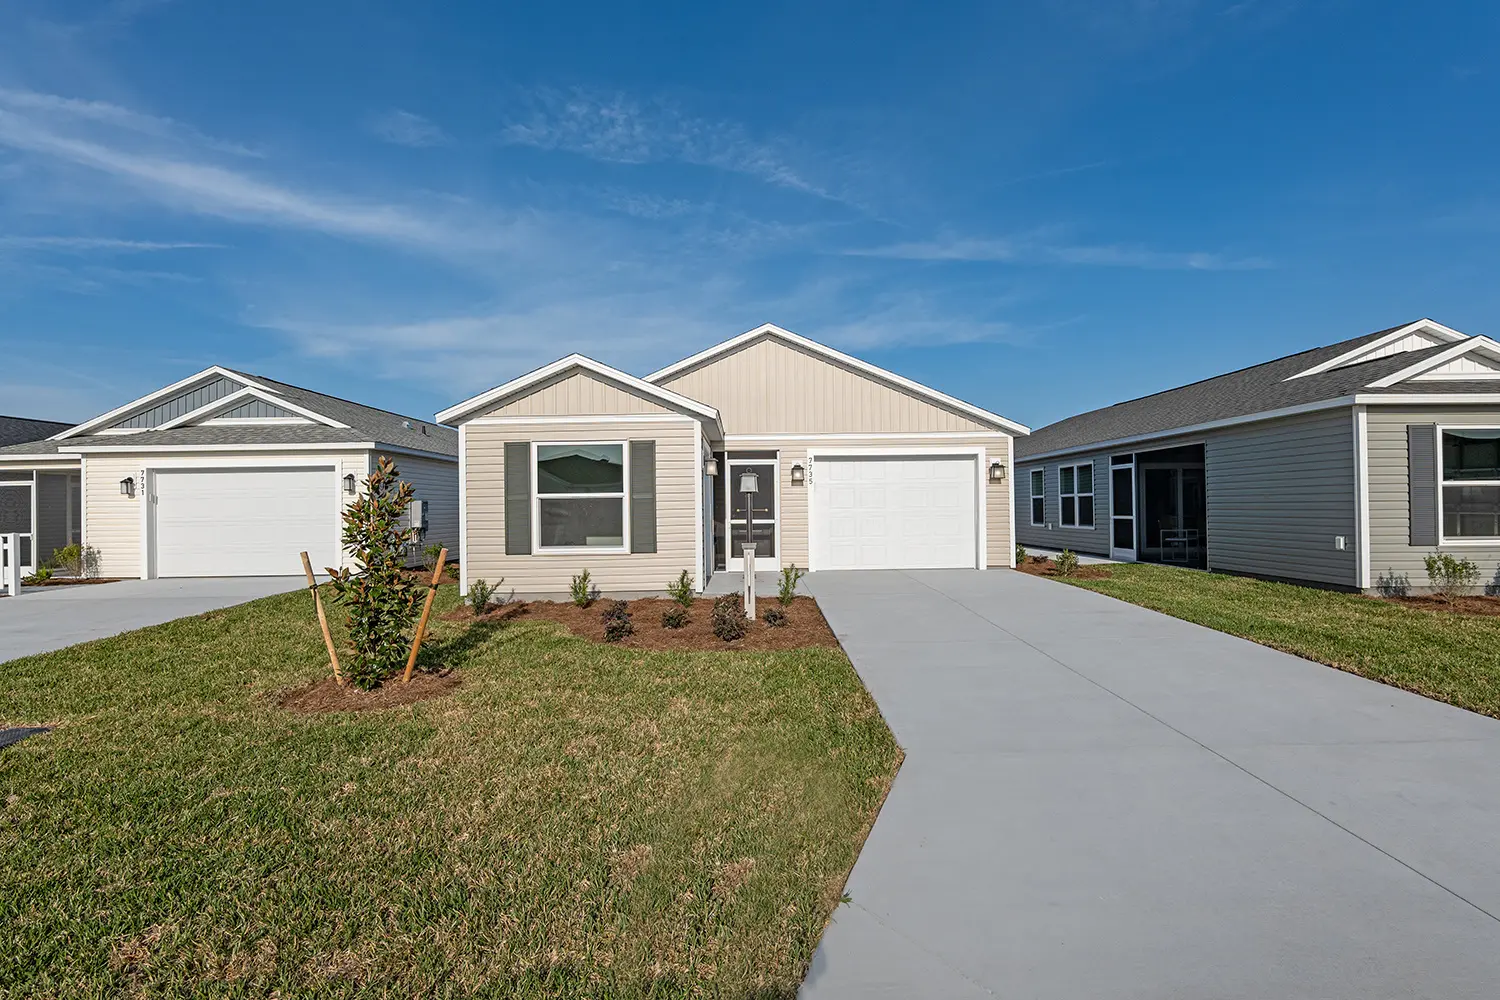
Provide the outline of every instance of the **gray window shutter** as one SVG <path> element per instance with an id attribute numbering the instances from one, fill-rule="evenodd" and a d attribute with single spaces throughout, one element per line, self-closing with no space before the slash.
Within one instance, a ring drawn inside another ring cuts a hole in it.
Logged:
<path id="1" fill-rule="evenodd" d="M 505 442 L 504 451 L 504 509 L 505 551 L 507 555 L 526 555 L 531 553 L 532 532 L 531 527 L 531 491 L 532 475 L 530 442 Z"/>
<path id="2" fill-rule="evenodd" d="M 1409 541 L 1412 546 L 1433 547 L 1438 545 L 1436 425 L 1431 424 L 1407 425 L 1408 443 L 1409 516 Z"/>
<path id="3" fill-rule="evenodd" d="M 636 440 L 630 442 L 630 495 L 631 553 L 655 553 L 657 549 L 656 460 L 656 442 L 652 440 Z"/>

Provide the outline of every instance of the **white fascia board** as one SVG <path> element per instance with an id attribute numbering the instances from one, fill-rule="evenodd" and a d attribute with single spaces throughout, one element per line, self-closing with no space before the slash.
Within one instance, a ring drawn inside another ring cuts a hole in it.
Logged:
<path id="1" fill-rule="evenodd" d="M 1317 374 L 1355 363 L 1362 357 L 1375 352 L 1387 345 L 1419 332 L 1430 333 L 1442 340 L 1457 342 L 1469 340 L 1469 336 L 1426 318 L 1406 325 L 1352 350 L 1288 377 L 1286 381 Z"/>
<path id="2" fill-rule="evenodd" d="M 322 425 L 339 429 L 350 429 L 348 425 L 318 413 L 258 387 L 248 386 L 228 395 L 159 425 L 151 430 L 161 431 L 192 424 L 210 418 L 213 414 L 232 409 L 249 399 L 256 399 L 290 411 Z"/>
<path id="3" fill-rule="evenodd" d="M 215 365 L 170 385 L 68 429 L 46 440 L 61 440 L 88 433 L 96 428 L 124 417 L 136 410 L 149 408 L 153 404 L 211 376 L 220 376 L 234 381 L 242 385 L 267 391 L 265 387 L 237 373 Z"/>
<path id="4" fill-rule="evenodd" d="M 75 449 L 80 456 L 91 454 L 137 454 L 146 455 L 180 453 L 239 453 L 320 451 L 329 452 L 373 452 L 381 454 L 406 455 L 457 464 L 459 456 L 367 441 L 362 442 L 213 444 L 205 445 L 84 445 Z"/>
<path id="5" fill-rule="evenodd" d="M 1352 398 L 1358 405 L 1491 405 L 1500 404 L 1500 392 L 1489 392 L 1485 393 L 1400 393 L 1358 394 Z"/>
<path id="6" fill-rule="evenodd" d="M 572 368 L 577 367 L 622 384 L 667 404 L 685 409 L 719 423 L 718 409 L 673 391 L 651 383 L 580 354 L 575 353 L 452 406 L 436 414 L 434 419 L 441 424 L 448 424 L 465 419 L 469 414 Z"/>
<path id="7" fill-rule="evenodd" d="M 1258 422 L 1348 406 L 1370 401 L 1362 396 L 1347 396 L 1191 425 L 1187 425 L 1139 435 L 1093 442 L 1047 452 L 1015 457 L 1015 465 L 1022 466 L 1062 456 L 1087 452 L 1108 450 L 1227 427 Z M 1388 397 L 1377 397 L 1382 402 Z"/>
<path id="8" fill-rule="evenodd" d="M 1500 361 L 1500 343 L 1486 336 L 1474 336 L 1453 345 L 1439 353 L 1368 384 L 1367 388 L 1387 388 L 1474 351 L 1481 351 Z"/>
<path id="9" fill-rule="evenodd" d="M 1030 433 L 1030 428 L 947 394 L 772 324 L 767 323 L 645 376 L 645 381 L 654 383 L 720 355 L 729 353 L 748 342 L 763 336 L 772 336 L 855 369 L 880 380 L 894 384 L 912 393 L 961 411 L 980 420 L 997 424 L 1013 434 L 1025 435 Z"/>
<path id="10" fill-rule="evenodd" d="M 76 452 L 32 455 L 8 455 L 0 456 L 0 469 L 14 470 L 27 468 L 41 464 L 45 465 L 76 464 L 81 461 L 82 455 Z"/>

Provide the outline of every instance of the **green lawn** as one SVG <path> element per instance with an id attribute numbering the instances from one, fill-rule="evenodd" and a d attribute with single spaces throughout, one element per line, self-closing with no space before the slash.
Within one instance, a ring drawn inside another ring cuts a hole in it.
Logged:
<path id="1" fill-rule="evenodd" d="M 1071 579 L 1066 582 L 1273 647 L 1484 714 L 1500 717 L 1500 617 L 1413 608 L 1374 598 L 1232 576 L 1141 563 L 1111 566 L 1108 579 Z"/>
<path id="2" fill-rule="evenodd" d="M 378 712 L 295 717 L 274 706 L 272 692 L 318 677 L 325 658 L 307 594 L 302 591 L 0 666 L 0 724 L 53 723 L 57 730 L 0 752 L 0 997 L 152 995 L 253 996 L 792 997 L 897 766 L 901 753 L 843 654 L 828 649 L 778 653 L 648 653 L 589 644 L 545 623 L 487 626 L 438 623 L 437 636 L 465 683 L 450 697 Z M 457 600 L 445 586 L 439 611 Z"/>

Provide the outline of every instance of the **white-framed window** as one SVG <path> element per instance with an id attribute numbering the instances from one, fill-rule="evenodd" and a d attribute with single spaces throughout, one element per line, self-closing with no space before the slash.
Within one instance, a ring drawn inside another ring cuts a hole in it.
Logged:
<path id="1" fill-rule="evenodd" d="M 1060 522 L 1063 526 L 1094 528 L 1093 492 L 1093 464 L 1059 466 Z"/>
<path id="2" fill-rule="evenodd" d="M 535 533 L 535 552 L 600 551 L 622 552 L 627 550 L 627 449 L 624 441 L 537 443 L 533 445 L 533 521 Z"/>
<path id="3" fill-rule="evenodd" d="M 1460 427 L 1442 427 L 1440 431 L 1441 460 L 1440 477 L 1441 539 L 1500 539 L 1500 428 Z"/>
<path id="4" fill-rule="evenodd" d="M 1045 469 L 1035 469 L 1030 471 L 1030 501 L 1031 505 L 1030 516 L 1030 523 L 1036 527 L 1045 524 Z"/>

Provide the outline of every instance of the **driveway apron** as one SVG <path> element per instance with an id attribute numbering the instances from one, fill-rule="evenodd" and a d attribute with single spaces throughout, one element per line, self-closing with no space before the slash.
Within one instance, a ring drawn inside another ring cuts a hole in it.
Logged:
<path id="1" fill-rule="evenodd" d="M 817 573 L 806 581 L 908 755 L 817 952 L 801 995 L 806 998 L 1183 998 L 1494 998 L 1500 985 L 1500 722 L 1083 590 L 1012 571 Z"/>

